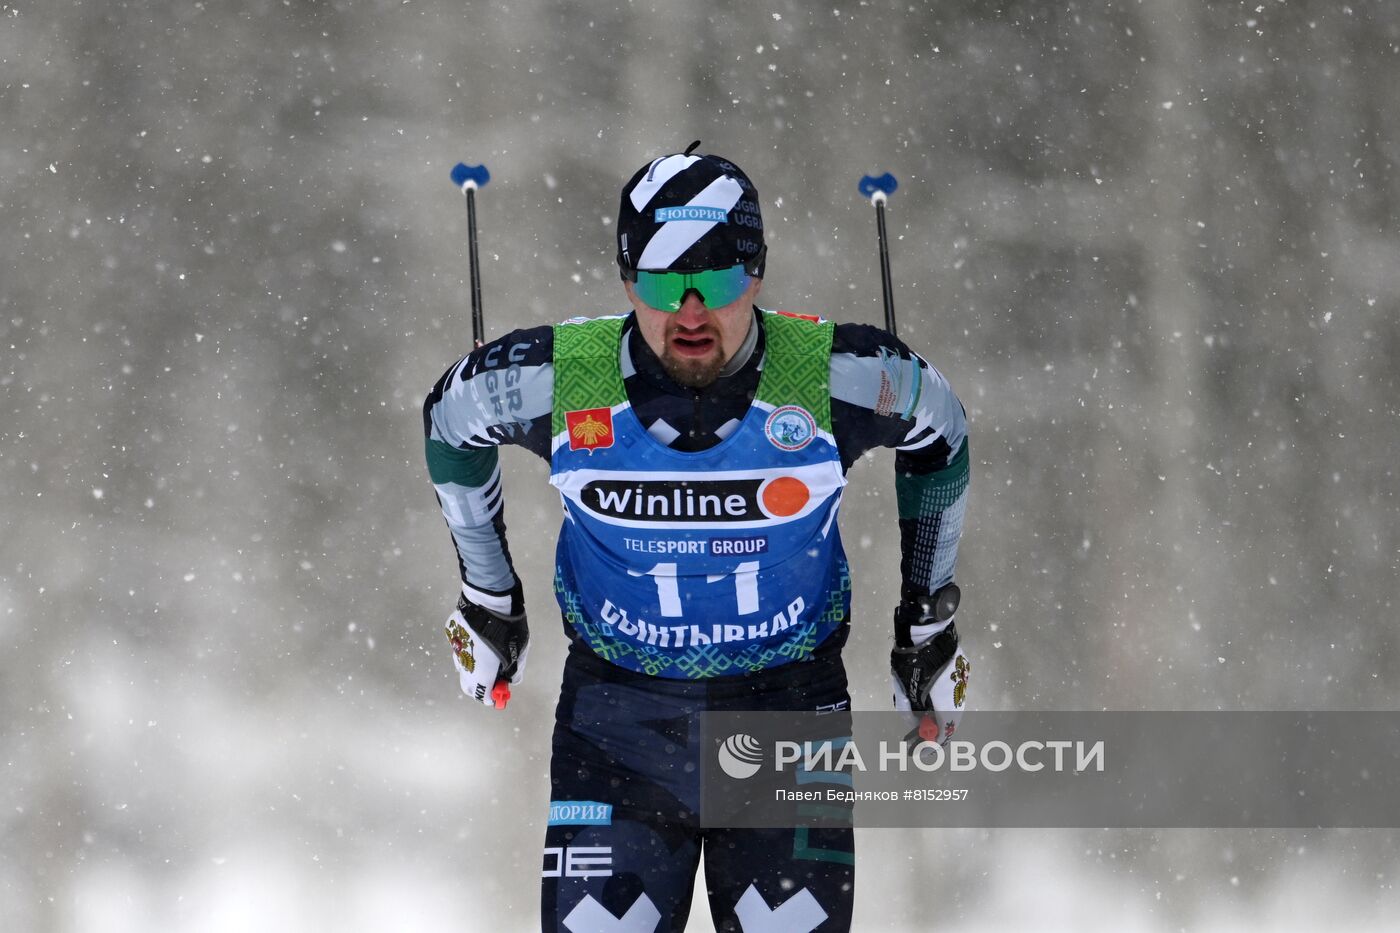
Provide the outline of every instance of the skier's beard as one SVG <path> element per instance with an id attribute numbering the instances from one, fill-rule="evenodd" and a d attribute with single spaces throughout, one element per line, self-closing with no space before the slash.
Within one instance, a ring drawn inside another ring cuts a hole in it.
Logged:
<path id="1" fill-rule="evenodd" d="M 669 321 L 666 328 L 664 349 L 660 361 L 667 375 L 678 384 L 691 388 L 704 388 L 712 384 L 720 375 L 726 362 L 723 351 L 721 337 L 717 329 L 708 326 L 698 331 L 685 331 L 686 337 L 707 337 L 713 341 L 711 352 L 701 357 L 681 356 L 674 351 L 673 341 L 680 329 Z"/>

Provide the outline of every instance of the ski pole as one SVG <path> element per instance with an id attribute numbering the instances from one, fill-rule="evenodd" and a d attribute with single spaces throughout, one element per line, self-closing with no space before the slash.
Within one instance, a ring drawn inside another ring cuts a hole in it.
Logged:
<path id="1" fill-rule="evenodd" d="M 474 346 L 479 347 L 484 343 L 481 291 L 475 201 L 475 191 L 489 183 L 490 173 L 484 165 L 469 166 L 459 161 L 451 171 L 451 180 L 465 195 L 468 223 L 471 316 L 472 335 Z M 491 696 L 496 709 L 504 709 L 511 695 L 508 681 L 500 677 L 493 686 Z"/>
<path id="2" fill-rule="evenodd" d="M 474 346 L 481 346 L 484 341 L 475 201 L 475 191 L 489 182 L 490 174 L 484 165 L 469 166 L 459 161 L 452 170 L 451 177 L 454 184 L 464 193 L 468 218 L 471 318 Z"/>
<path id="3" fill-rule="evenodd" d="M 886 172 L 878 176 L 864 175 L 858 183 L 858 190 L 862 196 L 869 198 L 876 211 L 878 243 L 879 248 L 885 321 L 885 330 L 897 337 L 885 216 L 885 205 L 889 196 L 898 188 L 898 181 L 892 173 Z M 905 743 L 914 742 L 916 747 L 921 742 L 939 742 L 941 737 L 936 722 L 928 713 L 923 713 L 918 725 L 906 734 Z"/>
<path id="4" fill-rule="evenodd" d="M 878 240 L 880 257 L 885 321 L 885 329 L 890 333 L 897 336 L 885 218 L 885 204 L 898 185 L 896 178 L 888 171 L 877 177 L 867 175 L 862 177 L 858 185 L 861 195 L 869 198 L 876 211 Z"/>

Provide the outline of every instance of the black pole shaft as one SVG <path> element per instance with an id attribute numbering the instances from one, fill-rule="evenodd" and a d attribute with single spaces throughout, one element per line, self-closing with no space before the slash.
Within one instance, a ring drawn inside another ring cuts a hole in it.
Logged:
<path id="1" fill-rule="evenodd" d="M 893 298 L 891 274 L 887 239 L 884 202 L 881 200 L 876 202 L 877 222 L 885 319 L 885 329 L 893 335 L 897 335 Z"/>
<path id="2" fill-rule="evenodd" d="M 483 323 L 481 289 L 478 250 L 476 214 L 474 188 L 468 186 L 466 193 L 469 232 L 469 254 L 472 332 L 474 344 L 480 346 L 483 342 Z"/>

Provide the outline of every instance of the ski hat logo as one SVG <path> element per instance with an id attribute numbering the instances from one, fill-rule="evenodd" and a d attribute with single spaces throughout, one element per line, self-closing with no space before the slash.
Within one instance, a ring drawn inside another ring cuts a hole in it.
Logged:
<path id="1" fill-rule="evenodd" d="M 728 223 L 728 210 L 721 207 L 695 206 L 682 206 L 659 208 L 655 210 L 654 221 L 659 224 L 675 221 L 697 221 L 711 223 Z"/>
<path id="2" fill-rule="evenodd" d="M 740 780 L 750 778 L 760 770 L 763 758 L 761 745 L 756 738 L 744 733 L 736 733 L 727 738 L 721 745 L 717 753 L 718 762 L 725 774 L 732 778 Z"/>
<path id="3" fill-rule="evenodd" d="M 812 415 L 803 408 L 791 405 L 777 408 L 769 415 L 765 425 L 765 434 L 773 445 L 785 451 L 797 451 L 808 445 L 816 436 L 816 424 Z"/>
<path id="4" fill-rule="evenodd" d="M 593 450 L 599 448 L 612 447 L 614 440 L 614 433 L 611 408 L 598 408 L 565 412 L 566 429 L 569 439 L 570 450 Z"/>

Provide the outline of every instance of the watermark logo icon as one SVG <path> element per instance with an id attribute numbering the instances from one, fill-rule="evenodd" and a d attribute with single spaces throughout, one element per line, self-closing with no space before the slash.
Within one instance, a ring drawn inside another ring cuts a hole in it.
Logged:
<path id="1" fill-rule="evenodd" d="M 728 737 L 721 745 L 717 753 L 718 760 L 721 768 L 729 777 L 740 780 L 750 778 L 760 770 L 763 757 L 761 744 L 754 737 L 745 733 L 737 733 Z"/>

